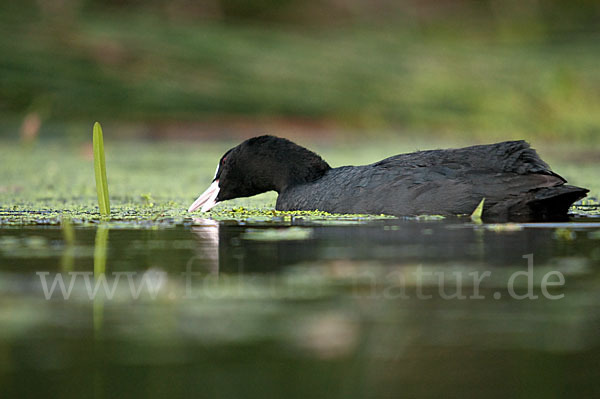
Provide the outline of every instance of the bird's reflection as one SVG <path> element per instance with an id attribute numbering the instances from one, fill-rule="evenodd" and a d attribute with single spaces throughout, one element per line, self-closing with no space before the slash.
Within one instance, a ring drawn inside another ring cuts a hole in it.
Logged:
<path id="1" fill-rule="evenodd" d="M 209 273 L 218 275 L 219 271 L 219 223 L 211 219 L 199 218 L 193 218 L 194 225 L 191 228 L 199 244 L 196 250 L 198 260 L 201 260 L 206 269 Z"/>

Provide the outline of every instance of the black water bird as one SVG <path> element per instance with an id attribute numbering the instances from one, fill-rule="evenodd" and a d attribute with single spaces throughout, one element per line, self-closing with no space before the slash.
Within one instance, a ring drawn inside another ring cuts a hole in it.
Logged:
<path id="1" fill-rule="evenodd" d="M 369 165 L 331 168 L 319 155 L 286 139 L 270 136 L 260 136 L 245 141 L 225 153 L 220 161 L 212 184 L 189 208 L 190 213 L 201 207 L 203 211 L 208 211 L 219 202 L 240 197 L 247 197 L 273 190 L 279 194 L 276 204 L 276 210 L 317 210 L 335 213 L 386 214 L 401 216 L 428 215 L 458 215 L 471 213 L 484 197 L 483 220 L 543 221 L 564 219 L 571 205 L 585 196 L 589 190 L 565 184 L 566 180 L 554 172 L 550 168 L 525 141 L 512 141 L 454 149 L 421 151 L 393 156 Z"/>

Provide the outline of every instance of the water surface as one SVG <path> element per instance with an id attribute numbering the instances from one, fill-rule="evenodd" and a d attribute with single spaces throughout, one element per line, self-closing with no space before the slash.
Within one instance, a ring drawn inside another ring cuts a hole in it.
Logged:
<path id="1" fill-rule="evenodd" d="M 160 229 L 113 223 L 100 226 L 75 226 L 75 243 L 68 243 L 60 226 L 5 227 L 0 229 L 0 384 L 7 397 L 145 397 L 186 396 L 245 397 L 364 397 L 443 396 L 448 392 L 459 392 L 465 397 L 548 396 L 591 397 L 600 390 L 598 360 L 600 353 L 600 222 L 596 217 L 574 218 L 569 224 L 475 225 L 466 220 L 340 220 L 316 221 L 300 218 L 244 222 L 191 219 Z M 58 285 L 48 299 L 41 280 L 47 280 L 47 291 L 56 277 L 63 276 L 66 288 L 73 277 L 73 289 L 66 300 Z M 90 296 L 88 289 L 104 278 L 115 293 Z M 544 275 L 554 272 L 549 284 L 546 297 L 541 289 Z M 512 295 L 507 283 L 516 272 L 523 273 L 514 279 Z M 538 299 L 516 299 L 529 293 Z M 558 284 L 557 272 L 564 276 L 564 284 Z M 474 277 L 481 278 L 476 290 Z"/>

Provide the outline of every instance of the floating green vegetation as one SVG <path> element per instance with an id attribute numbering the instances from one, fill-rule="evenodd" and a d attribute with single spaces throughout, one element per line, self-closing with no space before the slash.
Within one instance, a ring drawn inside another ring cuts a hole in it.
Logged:
<path id="1" fill-rule="evenodd" d="M 570 210 L 571 213 L 578 216 L 589 217 L 600 217 L 600 201 L 595 198 L 585 198 L 573 206 Z"/>
<path id="2" fill-rule="evenodd" d="M 224 209 L 213 211 L 209 213 L 199 214 L 208 216 L 212 219 L 219 220 L 232 220 L 252 222 L 296 222 L 301 221 L 314 222 L 318 221 L 323 222 L 333 221 L 344 222 L 357 222 L 381 219 L 395 219 L 396 217 L 390 215 L 346 214 L 334 214 L 322 211 L 280 211 L 270 208 L 261 208 L 257 209 L 240 207 L 229 209 Z"/>
<path id="3" fill-rule="evenodd" d="M 105 159 L 102 128 L 98 122 L 95 122 L 93 129 L 93 142 L 94 164 L 96 187 L 100 214 L 104 217 L 108 217 L 110 214 L 110 205 L 106 172 L 106 164 Z"/>
<path id="4" fill-rule="evenodd" d="M 124 204 L 115 204 L 112 209 L 110 219 L 101 219 L 91 202 L 84 206 L 67 203 L 56 204 L 57 209 L 47 208 L 29 210 L 28 206 L 15 205 L 10 209 L 0 209 L 0 226 L 49 225 L 62 226 L 64 235 L 68 235 L 68 225 L 95 225 L 103 221 L 108 222 L 112 228 L 165 228 L 177 225 L 194 225 L 206 219 L 221 221 L 233 221 L 250 225 L 292 225 L 297 224 L 320 225 L 350 225 L 366 223 L 376 220 L 397 219 L 397 217 L 385 215 L 349 214 L 333 214 L 321 211 L 278 211 L 267 206 L 238 207 L 226 208 L 224 204 L 206 213 L 199 212 L 191 214 L 180 204 L 169 201 L 155 202 L 151 207 L 145 204 L 128 202 Z M 600 206 L 574 206 L 570 212 L 579 217 L 600 217 Z M 487 224 L 485 229 L 504 232 L 519 229 L 520 224 Z M 423 222 L 433 222 L 447 219 L 440 215 L 422 215 L 415 217 L 407 217 L 402 219 Z"/>
<path id="5" fill-rule="evenodd" d="M 140 194 L 140 196 L 144 202 L 145 206 L 149 207 L 153 207 L 154 205 L 154 201 L 150 193 L 142 193 L 144 194 Z"/>
<path id="6" fill-rule="evenodd" d="M 101 222 L 107 223 L 113 228 L 125 227 L 130 228 L 163 228 L 176 225 L 195 225 L 207 219 L 221 221 L 233 221 L 242 223 L 259 225 L 266 224 L 290 225 L 297 224 L 359 224 L 374 220 L 391 219 L 397 218 L 389 215 L 344 214 L 335 214 L 319 211 L 279 211 L 268 208 L 252 208 L 238 207 L 230 209 L 219 209 L 204 213 L 200 212 L 191 214 L 185 209 L 167 202 L 150 207 L 137 204 L 114 205 L 109 219 L 101 219 L 92 206 L 57 209 L 43 209 L 31 211 L 17 207 L 7 210 L 0 209 L 0 226 L 47 225 L 61 226 L 61 222 L 68 218 L 73 225 L 94 225 Z"/>

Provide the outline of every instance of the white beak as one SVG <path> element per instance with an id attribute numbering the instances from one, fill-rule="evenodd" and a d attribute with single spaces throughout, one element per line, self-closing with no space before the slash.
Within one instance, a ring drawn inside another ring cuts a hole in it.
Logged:
<path id="1" fill-rule="evenodd" d="M 206 212 L 208 211 L 217 204 L 216 198 L 219 192 L 219 181 L 215 180 L 206 191 L 199 196 L 189 208 L 187 212 L 192 212 L 196 210 L 200 207 L 202 212 Z"/>

